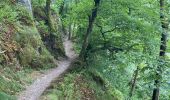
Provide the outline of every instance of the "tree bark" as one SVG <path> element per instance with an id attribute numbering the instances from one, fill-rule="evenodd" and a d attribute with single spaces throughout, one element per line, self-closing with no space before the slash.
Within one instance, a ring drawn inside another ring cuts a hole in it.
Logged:
<path id="1" fill-rule="evenodd" d="M 68 40 L 70 40 L 72 35 L 72 24 L 70 22 L 69 26 L 69 29 Z"/>
<path id="2" fill-rule="evenodd" d="M 59 9 L 59 14 L 61 15 L 62 23 L 62 31 L 64 35 L 67 35 L 67 32 L 66 27 L 63 22 L 63 20 L 66 16 L 67 11 L 68 7 L 67 6 L 69 5 L 66 5 L 66 0 L 63 0 L 61 5 Z"/>
<path id="3" fill-rule="evenodd" d="M 134 79 L 133 77 L 131 87 L 129 95 L 131 98 L 133 95 L 133 93 L 135 89 L 137 78 L 139 71 L 139 67 L 137 65 L 137 68 L 134 73 Z"/>
<path id="4" fill-rule="evenodd" d="M 95 4 L 94 9 L 93 7 L 92 12 L 90 16 L 89 17 L 89 22 L 87 30 L 85 35 L 84 38 L 83 44 L 81 50 L 79 57 L 82 59 L 84 59 L 86 54 L 86 50 L 88 45 L 89 37 L 92 31 L 94 22 L 97 16 L 98 9 L 100 2 L 100 0 L 94 0 Z"/>
<path id="5" fill-rule="evenodd" d="M 46 0 L 46 14 L 49 28 L 50 32 L 54 32 L 55 30 L 54 26 L 51 19 L 51 9 L 50 4 L 51 6 L 51 0 Z"/>
<path id="6" fill-rule="evenodd" d="M 161 39 L 160 51 L 159 55 L 161 59 L 164 59 L 165 57 L 166 48 L 167 44 L 167 36 L 168 24 L 165 17 L 164 11 L 165 9 L 164 10 L 165 1 L 164 0 L 160 0 L 160 17 L 162 30 Z M 159 100 L 159 85 L 160 81 L 161 80 L 157 79 L 155 81 L 155 87 L 153 91 L 152 100 Z M 160 65 L 157 69 L 157 71 L 161 71 L 160 67 L 161 67 Z M 159 78 L 160 74 L 160 73 L 156 73 L 156 74 Z"/>

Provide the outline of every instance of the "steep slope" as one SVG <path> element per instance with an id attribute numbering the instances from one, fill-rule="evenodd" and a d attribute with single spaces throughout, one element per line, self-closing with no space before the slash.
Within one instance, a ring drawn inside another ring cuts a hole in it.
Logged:
<path id="1" fill-rule="evenodd" d="M 48 30 L 47 25 L 43 25 L 43 27 L 39 22 L 35 20 L 26 7 L 21 4 L 23 3 L 18 3 L 17 0 L 1 0 L 0 3 L 0 14 L 1 12 L 0 19 L 0 88 L 1 94 L 4 94 L 15 95 L 22 90 L 23 90 L 26 85 L 31 83 L 32 79 L 29 75 L 35 71 L 40 70 L 48 69 L 49 68 L 56 67 L 54 57 L 57 58 L 64 55 L 64 50 L 59 48 L 63 48 L 62 41 L 59 33 L 55 32 L 56 33 L 52 33 L 56 36 L 54 37 L 55 41 L 53 41 L 53 45 L 56 49 L 52 52 L 49 50 L 47 46 L 49 42 L 43 41 L 43 33 L 37 29 L 37 25 L 41 25 L 45 31 L 47 35 L 48 34 Z M 52 55 L 53 53 L 58 54 L 62 53 L 63 54 L 59 55 Z M 54 25 L 57 27 L 57 24 Z M 53 14 L 54 16 L 57 14 Z"/>
<path id="2" fill-rule="evenodd" d="M 68 59 L 63 59 L 65 60 L 58 61 L 58 67 L 54 69 L 51 71 L 50 71 L 45 75 L 39 79 L 35 81 L 32 85 L 27 88 L 26 91 L 22 92 L 20 96 L 19 95 L 18 100 L 37 100 L 45 90 L 50 84 L 52 81 L 53 80 L 58 77 L 67 70 L 72 61 L 77 57 L 77 56 L 73 50 L 72 46 L 72 42 L 67 40 L 66 39 L 64 43 L 66 55 L 68 56 Z"/>

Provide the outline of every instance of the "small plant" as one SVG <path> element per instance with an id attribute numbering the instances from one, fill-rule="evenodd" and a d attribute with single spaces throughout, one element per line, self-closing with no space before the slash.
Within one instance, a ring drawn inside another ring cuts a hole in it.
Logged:
<path id="1" fill-rule="evenodd" d="M 5 21 L 11 22 L 15 22 L 16 20 L 16 18 L 18 14 L 16 12 L 14 7 L 5 2 L 3 2 L 1 3 L 1 0 L 0 2 L 1 4 L 0 5 L 0 22 L 7 22 Z"/>
<path id="2" fill-rule="evenodd" d="M 0 100 L 17 100 L 16 97 L 11 96 L 6 94 L 2 92 L 0 92 Z"/>

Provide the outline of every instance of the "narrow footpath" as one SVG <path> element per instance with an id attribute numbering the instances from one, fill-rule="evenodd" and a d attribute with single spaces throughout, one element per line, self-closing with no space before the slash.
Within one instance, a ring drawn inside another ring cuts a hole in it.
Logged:
<path id="1" fill-rule="evenodd" d="M 42 94 L 48 87 L 52 81 L 58 77 L 68 69 L 71 63 L 77 56 L 73 49 L 73 45 L 71 41 L 66 39 L 65 39 L 63 43 L 64 45 L 66 54 L 68 58 L 63 59 L 59 61 L 58 62 L 58 67 L 54 69 L 49 71 L 47 74 L 43 75 L 44 76 L 36 80 L 33 84 L 26 88 L 26 90 L 21 93 L 18 97 L 18 100 L 38 100 L 39 98 Z"/>

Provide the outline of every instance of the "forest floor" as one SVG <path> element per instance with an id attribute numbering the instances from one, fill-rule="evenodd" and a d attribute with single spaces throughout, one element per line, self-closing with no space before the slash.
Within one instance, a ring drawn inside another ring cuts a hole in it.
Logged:
<path id="1" fill-rule="evenodd" d="M 58 77 L 68 69 L 71 63 L 77 56 L 73 49 L 73 44 L 70 40 L 64 39 L 64 42 L 63 43 L 65 48 L 66 56 L 69 58 L 64 58 L 64 59 L 62 58 L 58 61 L 56 61 L 58 66 L 57 68 L 51 69 L 47 71 L 42 75 L 38 75 L 38 76 L 37 80 L 33 82 L 33 84 L 27 87 L 26 90 L 21 92 L 18 97 L 18 100 L 37 100 L 41 95 L 50 85 L 52 81 Z"/>

